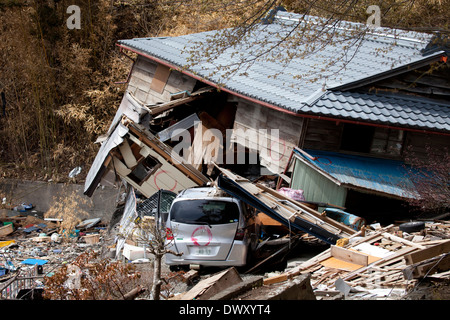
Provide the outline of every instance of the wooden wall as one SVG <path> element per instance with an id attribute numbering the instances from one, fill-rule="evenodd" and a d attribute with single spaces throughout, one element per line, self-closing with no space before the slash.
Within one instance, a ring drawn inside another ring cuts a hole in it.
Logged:
<path id="1" fill-rule="evenodd" d="M 445 148 L 450 149 L 450 137 L 443 135 L 417 132 L 387 128 L 375 127 L 371 145 L 369 153 L 361 153 L 361 155 L 384 158 L 388 158 L 404 160 L 408 152 L 413 152 L 415 156 L 421 159 L 426 159 L 429 153 L 427 148 L 431 148 L 437 155 L 444 153 Z M 313 149 L 338 152 L 346 152 L 340 149 L 342 132 L 344 124 L 338 122 L 313 119 L 308 119 L 306 131 L 303 141 L 299 146 L 305 149 Z"/>
<path id="2" fill-rule="evenodd" d="M 191 93 L 196 83 L 196 79 L 190 77 L 178 71 L 176 71 L 145 58 L 141 56 L 138 56 L 136 61 L 134 64 L 127 90 L 133 94 L 137 99 L 147 104 L 155 104 L 159 102 L 165 102 L 170 101 L 171 94 L 187 90 Z"/>
<path id="3" fill-rule="evenodd" d="M 329 151 L 338 151 L 340 146 L 341 136 L 343 125 L 337 122 L 315 119 L 308 119 L 304 138 L 302 143 L 299 147 L 306 149 L 313 149 Z"/>
<path id="4" fill-rule="evenodd" d="M 245 139 L 249 139 L 247 146 L 253 150 L 259 152 L 261 164 L 269 168 L 272 172 L 277 173 L 283 172 L 288 162 L 293 147 L 298 145 L 303 126 L 303 118 L 297 117 L 278 111 L 238 98 L 230 97 L 233 101 L 237 102 L 237 108 L 233 131 L 233 141 L 242 144 Z M 265 128 L 268 135 L 267 140 L 263 140 L 263 131 L 258 131 Z"/>
<path id="5" fill-rule="evenodd" d="M 425 160 L 431 157 L 438 157 L 442 155 L 446 152 L 450 152 L 450 137 L 448 136 L 433 134 L 428 134 L 417 132 L 408 132 L 406 136 L 405 143 L 404 151 L 403 153 L 404 157 L 414 156 L 415 157 L 422 160 Z"/>

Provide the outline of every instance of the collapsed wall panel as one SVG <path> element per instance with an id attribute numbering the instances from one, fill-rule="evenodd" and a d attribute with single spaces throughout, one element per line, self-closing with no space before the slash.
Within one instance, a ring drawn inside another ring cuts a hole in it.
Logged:
<path id="1" fill-rule="evenodd" d="M 323 216 L 312 209 L 286 197 L 275 191 L 252 183 L 248 180 L 236 175 L 225 169 L 218 168 L 223 172 L 218 179 L 218 186 L 229 194 L 241 200 L 279 222 L 294 232 L 305 232 L 329 244 L 336 244 L 337 240 L 341 238 L 347 238 L 356 232 L 356 231 L 338 222 Z"/>

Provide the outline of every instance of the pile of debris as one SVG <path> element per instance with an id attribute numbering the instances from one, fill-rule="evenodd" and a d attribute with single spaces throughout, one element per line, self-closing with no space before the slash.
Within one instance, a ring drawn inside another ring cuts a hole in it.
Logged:
<path id="1" fill-rule="evenodd" d="M 0 217 L 0 264 L 0 299 L 15 299 L 20 297 L 20 292 L 25 291 L 29 292 L 44 289 L 44 277 L 50 276 L 61 266 L 72 261 L 89 248 L 96 250 L 101 250 L 101 241 L 106 229 L 105 225 L 99 218 L 83 220 L 68 236 L 69 241 L 63 241 L 63 236 L 59 232 L 58 222 L 53 219 L 44 219 L 42 213 L 33 210 L 19 211 L 2 209 Z"/>
<path id="2" fill-rule="evenodd" d="M 269 285 L 289 280 L 301 275 L 310 274 L 312 287 L 316 296 L 321 299 L 329 299 L 337 296 L 349 299 L 398 299 L 403 297 L 417 285 L 424 278 L 432 279 L 436 281 L 450 279 L 450 223 L 445 221 L 438 222 L 417 222 L 405 223 L 398 226 L 391 225 L 384 227 L 377 226 L 373 229 L 364 229 L 353 235 L 347 239 L 343 239 L 318 255 L 281 274 L 274 277 L 264 279 L 264 284 Z M 417 231 L 404 232 L 404 228 L 410 228 Z"/>
<path id="3" fill-rule="evenodd" d="M 450 222 L 441 221 L 439 222 L 421 222 L 405 223 L 398 226 L 391 225 L 384 227 L 377 225 L 365 228 L 348 238 L 344 238 L 335 245 L 332 245 L 317 255 L 296 265 L 290 264 L 283 272 L 267 273 L 263 276 L 258 274 L 239 274 L 234 267 L 204 277 L 188 290 L 169 298 L 175 300 L 292 300 L 333 300 L 337 299 L 360 300 L 393 300 L 406 299 L 426 277 L 427 281 L 443 282 L 450 280 Z M 192 270 L 185 275 L 186 279 L 199 278 L 199 271 Z"/>

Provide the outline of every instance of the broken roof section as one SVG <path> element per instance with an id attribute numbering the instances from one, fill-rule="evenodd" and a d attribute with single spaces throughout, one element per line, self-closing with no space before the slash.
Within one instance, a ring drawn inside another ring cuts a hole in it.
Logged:
<path id="1" fill-rule="evenodd" d="M 317 171 L 333 182 L 340 186 L 347 187 L 364 191 L 368 191 L 401 198 L 413 198 L 417 196 L 413 183 L 408 178 L 408 170 L 405 164 L 400 161 L 345 154 L 333 152 L 316 150 L 300 150 L 294 147 L 294 153 L 296 157 L 304 163 Z"/>
<path id="2" fill-rule="evenodd" d="M 331 90 L 345 88 L 361 82 L 369 83 L 406 70 L 426 65 L 446 55 L 445 51 L 437 49 L 424 55 L 424 50 L 431 39 L 431 35 L 387 29 L 381 29 L 366 33 L 357 44 L 351 36 L 352 29 L 362 25 L 343 21 L 321 31 L 324 37 L 333 35 L 333 42 L 328 41 L 321 49 L 301 58 L 295 57 L 288 63 L 283 63 L 284 58 L 289 54 L 289 50 L 281 45 L 275 47 L 255 61 L 240 63 L 240 57 L 251 57 L 262 48 L 269 47 L 277 43 L 282 35 L 286 35 L 295 28 L 301 29 L 302 24 L 314 24 L 315 17 L 307 17 L 304 21 L 302 15 L 278 11 L 272 23 L 255 26 L 255 30 L 237 45 L 225 49 L 212 61 L 204 60 L 190 66 L 191 52 L 200 43 L 206 43 L 222 32 L 220 30 L 175 37 L 155 38 L 141 38 L 118 41 L 119 46 L 171 67 L 177 68 L 193 77 L 215 86 L 222 86 L 223 90 L 248 99 L 253 99 L 264 105 L 292 113 L 325 115 L 333 113 L 333 107 L 329 106 L 330 96 L 325 94 Z M 407 100 L 406 109 L 414 105 L 415 111 L 405 110 L 407 119 L 400 125 L 420 127 L 426 129 L 431 129 L 415 117 L 431 119 L 435 114 L 428 115 L 429 107 Z M 338 116 L 371 122 L 385 122 L 382 116 L 367 117 L 368 113 L 351 114 L 347 112 Z M 450 125 L 448 105 L 437 114 L 445 121 L 436 129 L 447 130 Z M 239 71 L 224 78 L 227 68 L 220 68 L 239 63 Z M 329 63 L 342 54 L 342 61 L 338 63 Z M 365 99 L 382 101 L 376 94 Z M 399 125 L 397 119 L 386 119 L 390 123 Z M 372 106 L 367 100 L 364 105 L 370 110 Z"/>
<path id="3" fill-rule="evenodd" d="M 292 199 L 276 191 L 259 184 L 255 184 L 244 178 L 233 173 L 226 169 L 220 168 L 221 174 L 218 178 L 218 187 L 233 196 L 262 212 L 282 224 L 290 230 L 298 232 L 305 232 L 329 244 L 335 244 L 341 238 L 348 238 L 357 231 L 345 225 L 327 217 L 312 209 L 302 203 Z"/>
<path id="4" fill-rule="evenodd" d="M 85 183 L 84 194 L 91 196 L 107 172 L 112 170 L 128 183 L 148 197 L 161 189 L 177 192 L 184 189 L 207 183 L 209 179 L 191 165 L 184 162 L 177 154 L 173 153 L 171 148 L 162 142 L 146 128 L 146 124 L 151 116 L 159 113 L 161 106 L 166 110 L 170 107 L 181 105 L 187 100 L 183 98 L 160 105 L 153 107 L 144 105 L 138 101 L 130 94 L 126 93 L 110 127 L 106 138 L 103 142 L 89 171 Z"/>

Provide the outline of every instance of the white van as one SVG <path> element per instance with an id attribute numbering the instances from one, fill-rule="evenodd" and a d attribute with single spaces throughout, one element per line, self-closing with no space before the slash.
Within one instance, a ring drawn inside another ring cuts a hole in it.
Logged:
<path id="1" fill-rule="evenodd" d="M 256 247 L 258 238 L 259 226 L 255 222 L 253 211 L 248 209 L 242 201 L 227 195 L 214 187 L 198 187 L 184 190 L 176 197 L 171 206 L 166 224 L 167 230 L 167 241 L 172 243 L 171 249 L 183 255 L 166 254 L 166 264 L 170 266 L 181 265 L 224 266 L 242 266 L 246 264 L 249 251 Z"/>

